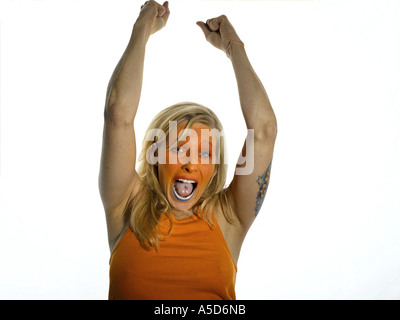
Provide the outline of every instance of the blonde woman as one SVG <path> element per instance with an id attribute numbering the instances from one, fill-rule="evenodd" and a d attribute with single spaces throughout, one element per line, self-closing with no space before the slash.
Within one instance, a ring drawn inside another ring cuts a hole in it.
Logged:
<path id="1" fill-rule="evenodd" d="M 202 22 L 197 22 L 208 42 L 224 52 L 231 61 L 237 80 L 242 111 L 251 139 L 247 139 L 243 150 L 247 152 L 246 157 L 252 156 L 253 169 L 244 174 L 237 171 L 229 186 L 225 187 L 226 178 L 225 149 L 221 123 L 211 110 L 199 104 L 187 102 L 174 105 L 160 112 L 149 126 L 139 159 L 139 166 L 136 172 L 136 150 L 134 121 L 141 94 L 145 49 L 150 36 L 166 25 L 170 12 L 168 2 L 161 5 L 154 1 L 146 1 L 133 28 L 129 43 L 110 80 L 106 99 L 103 145 L 99 182 L 100 193 L 106 214 L 109 245 L 111 250 L 109 299 L 235 299 L 236 266 L 243 240 L 259 211 L 268 187 L 273 151 L 277 130 L 276 119 L 265 90 L 251 66 L 243 44 L 225 15 Z M 245 164 L 238 164 L 238 170 Z"/>

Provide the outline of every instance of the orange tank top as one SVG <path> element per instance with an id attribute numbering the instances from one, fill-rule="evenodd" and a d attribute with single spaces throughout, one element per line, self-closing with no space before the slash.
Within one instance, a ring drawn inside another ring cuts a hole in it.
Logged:
<path id="1" fill-rule="evenodd" d="M 160 241 L 159 250 L 148 251 L 143 248 L 129 227 L 112 252 L 110 260 L 110 276 L 109 299 L 114 300 L 118 299 L 125 300 L 230 300 L 236 299 L 235 292 L 235 284 L 237 268 L 223 235 L 214 216 L 213 220 L 215 227 L 211 228 L 206 222 L 195 216 L 180 220 L 175 219 L 171 214 L 174 224 L 171 235 L 164 240 Z M 164 216 L 159 224 L 169 226 L 169 220 Z"/>

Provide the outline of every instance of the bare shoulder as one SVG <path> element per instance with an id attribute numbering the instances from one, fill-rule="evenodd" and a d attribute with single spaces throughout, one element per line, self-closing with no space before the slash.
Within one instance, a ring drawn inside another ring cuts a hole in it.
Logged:
<path id="1" fill-rule="evenodd" d="M 125 200 L 118 206 L 114 208 L 110 211 L 106 212 L 106 218 L 108 234 L 108 240 L 111 253 L 122 236 L 126 231 L 129 227 L 130 223 L 130 219 L 132 214 L 132 209 L 139 194 L 142 186 L 142 182 L 137 181 L 131 185 L 130 191 Z"/>
<path id="2" fill-rule="evenodd" d="M 237 264 L 237 262 L 239 257 L 240 251 L 243 241 L 245 237 L 245 233 L 238 219 L 234 216 L 232 221 L 228 221 L 224 214 L 221 204 L 218 204 L 214 210 L 214 215 L 220 228 L 226 242 L 230 250 L 231 254 Z"/>

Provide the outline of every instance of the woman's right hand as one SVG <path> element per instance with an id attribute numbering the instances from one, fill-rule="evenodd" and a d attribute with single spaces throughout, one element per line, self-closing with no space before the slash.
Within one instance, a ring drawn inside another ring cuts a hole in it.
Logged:
<path id="1" fill-rule="evenodd" d="M 149 0 L 151 1 L 146 1 L 144 5 L 142 5 L 140 13 L 136 23 L 142 24 L 149 28 L 151 34 L 156 32 L 163 28 L 166 24 L 170 13 L 168 5 L 168 1 L 166 1 L 161 5 L 153 0 Z"/>

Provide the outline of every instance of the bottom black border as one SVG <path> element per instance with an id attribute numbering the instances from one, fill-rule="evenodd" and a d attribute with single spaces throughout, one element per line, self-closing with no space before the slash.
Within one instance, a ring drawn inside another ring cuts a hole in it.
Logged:
<path id="1" fill-rule="evenodd" d="M 79 317 L 79 319 L 87 317 L 91 319 L 95 316 L 114 318 L 120 316 L 127 316 L 131 319 L 266 319 L 270 318 L 287 319 L 308 318 L 322 319 L 326 317 L 333 318 L 353 317 L 357 319 L 364 317 L 369 318 L 376 316 L 380 318 L 397 314 L 397 303 L 392 303 L 393 299 L 382 308 L 382 300 L 245 300 L 223 301 L 171 300 L 162 301 L 155 300 L 137 301 L 112 301 L 54 300 L 3 300 L 0 304 L 4 315 L 9 311 L 11 316 L 26 316 L 30 317 L 39 316 L 44 317 L 49 316 L 53 318 L 62 316 L 66 319 Z"/>

